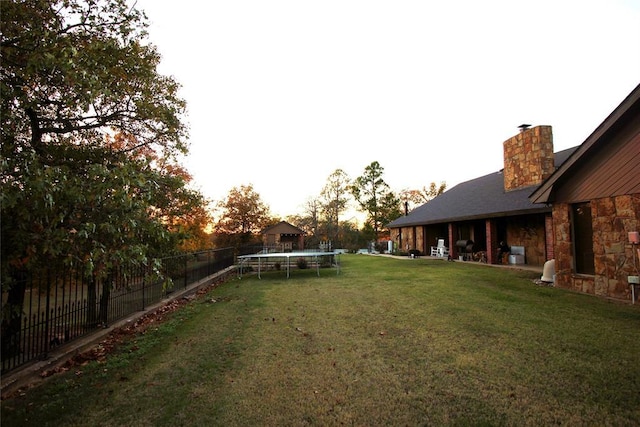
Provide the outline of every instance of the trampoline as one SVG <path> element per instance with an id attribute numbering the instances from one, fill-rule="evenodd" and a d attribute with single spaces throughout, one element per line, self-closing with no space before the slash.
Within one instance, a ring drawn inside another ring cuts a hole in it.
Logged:
<path id="1" fill-rule="evenodd" d="M 287 278 L 290 278 L 290 262 L 291 258 L 297 259 L 302 258 L 310 258 L 316 265 L 317 276 L 320 276 L 319 270 L 320 266 L 319 258 L 329 256 L 333 257 L 333 262 L 330 264 L 335 264 L 336 270 L 336 274 L 339 274 L 340 267 L 339 264 L 339 252 L 288 252 L 282 253 L 262 253 L 238 256 L 238 277 L 242 278 L 243 269 L 246 263 L 252 260 L 258 260 L 258 278 L 261 278 L 261 269 L 263 260 L 268 265 L 270 258 L 272 262 L 276 262 L 276 260 L 281 260 L 285 261 L 286 267 Z"/>

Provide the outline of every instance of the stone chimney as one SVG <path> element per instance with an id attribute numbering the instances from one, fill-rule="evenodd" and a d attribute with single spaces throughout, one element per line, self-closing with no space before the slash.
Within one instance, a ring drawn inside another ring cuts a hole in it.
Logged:
<path id="1" fill-rule="evenodd" d="M 504 151 L 504 188 L 506 192 L 540 184 L 554 172 L 555 168 L 554 163 L 553 140 L 551 126 L 538 126 L 531 128 L 526 125 L 521 125 L 521 132 L 503 143 Z"/>

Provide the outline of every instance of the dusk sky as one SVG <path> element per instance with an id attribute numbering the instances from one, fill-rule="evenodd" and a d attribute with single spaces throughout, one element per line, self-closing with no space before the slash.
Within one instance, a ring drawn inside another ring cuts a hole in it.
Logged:
<path id="1" fill-rule="evenodd" d="M 178 1 L 138 0 L 137 7 L 148 13 L 150 40 L 164 57 L 159 72 L 172 76 L 183 85 L 181 96 L 188 101 L 191 155 L 183 162 L 194 177 L 195 187 L 214 202 L 225 198 L 231 188 L 251 183 L 272 212 L 283 217 L 300 212 L 306 200 L 319 194 L 329 175 L 339 167 L 354 179 L 374 160 L 384 167 L 384 180 L 396 191 L 445 181 L 448 187 L 502 169 L 502 142 L 516 134 L 521 123 L 553 126 L 555 151 L 581 144 L 640 81 L 640 0 L 442 1 L 218 1 L 184 0 Z"/>

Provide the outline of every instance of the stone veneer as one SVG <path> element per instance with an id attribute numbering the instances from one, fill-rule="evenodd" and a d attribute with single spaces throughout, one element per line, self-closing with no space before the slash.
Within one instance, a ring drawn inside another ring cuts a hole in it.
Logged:
<path id="1" fill-rule="evenodd" d="M 510 222 L 507 227 L 507 242 L 517 242 L 517 244 L 513 243 L 513 245 L 525 247 L 525 261 L 527 265 L 543 266 L 546 259 L 545 249 L 546 241 L 545 218 L 540 215 L 523 215 L 511 218 Z"/>
<path id="2" fill-rule="evenodd" d="M 540 184 L 554 172 L 553 136 L 551 126 L 537 126 L 521 132 L 503 143 L 504 155 L 504 185 L 505 191 L 509 191 Z"/>
<path id="3" fill-rule="evenodd" d="M 571 205 L 564 203 L 556 203 L 553 207 L 553 220 L 555 240 L 555 255 L 556 286 L 591 294 L 619 299 L 630 299 L 630 289 L 627 279 L 628 275 L 637 275 L 638 261 L 636 256 L 636 266 L 634 266 L 633 247 L 628 242 L 628 232 L 640 230 L 640 195 L 636 194 L 591 200 L 593 232 L 593 240 L 595 275 L 582 275 L 573 273 L 573 257 L 570 220 Z"/>
<path id="4" fill-rule="evenodd" d="M 412 226 L 410 227 L 394 228 L 390 230 L 390 240 L 401 244 L 397 249 L 402 252 L 407 252 L 413 249 L 417 249 L 421 251 L 421 253 L 425 254 L 423 251 L 424 245 L 423 230 L 423 226 Z"/>

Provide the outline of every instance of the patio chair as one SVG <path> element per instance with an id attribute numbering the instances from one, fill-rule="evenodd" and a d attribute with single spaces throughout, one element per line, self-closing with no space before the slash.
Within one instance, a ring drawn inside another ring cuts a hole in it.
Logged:
<path id="1" fill-rule="evenodd" d="M 444 244 L 444 239 L 438 239 L 437 242 L 437 246 L 431 246 L 431 256 L 436 257 L 440 257 L 444 258 L 449 256 L 449 250 Z"/>

